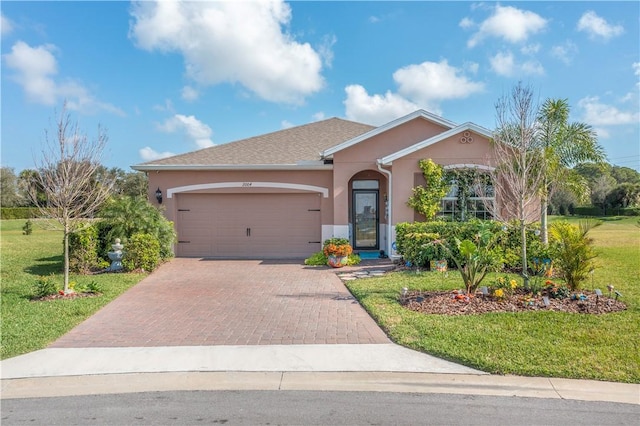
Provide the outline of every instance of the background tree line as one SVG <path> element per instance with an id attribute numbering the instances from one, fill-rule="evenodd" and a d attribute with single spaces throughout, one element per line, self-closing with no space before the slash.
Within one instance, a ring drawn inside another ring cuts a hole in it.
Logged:
<path id="1" fill-rule="evenodd" d="M 28 195 L 31 190 L 35 191 L 39 205 L 46 205 L 47 201 L 41 178 L 42 171 L 34 169 L 24 169 L 17 175 L 12 167 L 2 167 L 0 171 L 0 206 L 5 207 L 36 207 L 36 202 Z M 90 185 L 98 185 L 104 182 L 114 182 L 109 195 L 114 196 L 147 197 L 147 178 L 144 172 L 127 172 L 120 168 L 107 168 L 99 165 L 92 174 L 90 181 Z"/>
<path id="2" fill-rule="evenodd" d="M 584 179 L 585 185 L 581 195 L 566 189 L 560 189 L 551 195 L 548 211 L 552 214 L 566 215 L 573 214 L 576 207 L 583 206 L 595 207 L 604 215 L 622 208 L 633 207 L 640 207 L 640 173 L 630 168 L 606 164 L 599 165 L 590 163 L 585 163 L 574 166 L 573 171 Z"/>

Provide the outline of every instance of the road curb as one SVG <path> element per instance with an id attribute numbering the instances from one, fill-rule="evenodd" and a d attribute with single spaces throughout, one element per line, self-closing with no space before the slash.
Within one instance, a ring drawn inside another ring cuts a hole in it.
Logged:
<path id="1" fill-rule="evenodd" d="M 303 390 L 455 394 L 501 396 L 613 402 L 640 405 L 640 384 L 630 384 L 594 381 L 531 377 L 458 374 L 374 372 L 168 372 L 164 373 L 137 373 L 73 376 L 42 377 L 15 379 L 5 379 L 1 381 L 2 399 L 61 397 L 87 395 L 174 391 L 264 390 L 277 391 L 298 391 Z"/>

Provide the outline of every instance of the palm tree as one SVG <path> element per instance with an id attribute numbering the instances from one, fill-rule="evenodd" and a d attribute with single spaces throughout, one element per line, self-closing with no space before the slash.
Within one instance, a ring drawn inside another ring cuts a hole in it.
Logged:
<path id="1" fill-rule="evenodd" d="M 547 99 L 541 107 L 538 114 L 539 132 L 540 140 L 544 149 L 544 160 L 542 164 L 544 170 L 541 191 L 541 237 L 544 244 L 548 243 L 547 218 L 547 210 L 549 198 L 554 190 L 561 187 L 574 191 L 580 197 L 584 195 L 580 193 L 586 187 L 586 182 L 582 182 L 580 176 L 570 170 L 575 165 L 582 162 L 604 163 L 606 159 L 604 149 L 598 144 L 596 132 L 588 125 L 580 122 L 569 122 L 570 107 L 567 99 Z"/>

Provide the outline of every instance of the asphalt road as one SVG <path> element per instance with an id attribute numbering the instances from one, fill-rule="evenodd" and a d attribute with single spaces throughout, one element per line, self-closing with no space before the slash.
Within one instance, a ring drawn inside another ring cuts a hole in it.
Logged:
<path id="1" fill-rule="evenodd" d="M 220 424 L 239 425 L 263 425 L 284 424 L 307 425 L 419 425 L 423 424 L 442 425 L 637 425 L 640 417 L 640 405 L 533 398 L 367 392 L 258 391 L 182 391 L 23 399 L 6 399 L 1 401 L 1 425 L 135 425 L 139 424 L 182 425 Z"/>

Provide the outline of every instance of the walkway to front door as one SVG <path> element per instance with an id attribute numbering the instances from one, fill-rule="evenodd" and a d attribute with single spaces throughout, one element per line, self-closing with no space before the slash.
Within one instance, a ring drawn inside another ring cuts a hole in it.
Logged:
<path id="1" fill-rule="evenodd" d="M 335 270 L 307 267 L 298 263 L 270 261 L 229 261 L 183 258 L 177 258 L 166 264 L 94 315 L 55 342 L 49 347 L 128 347 L 164 346 L 243 345 L 312 344 L 354 344 L 389 343 L 387 337 L 351 295 L 336 275 Z"/>

